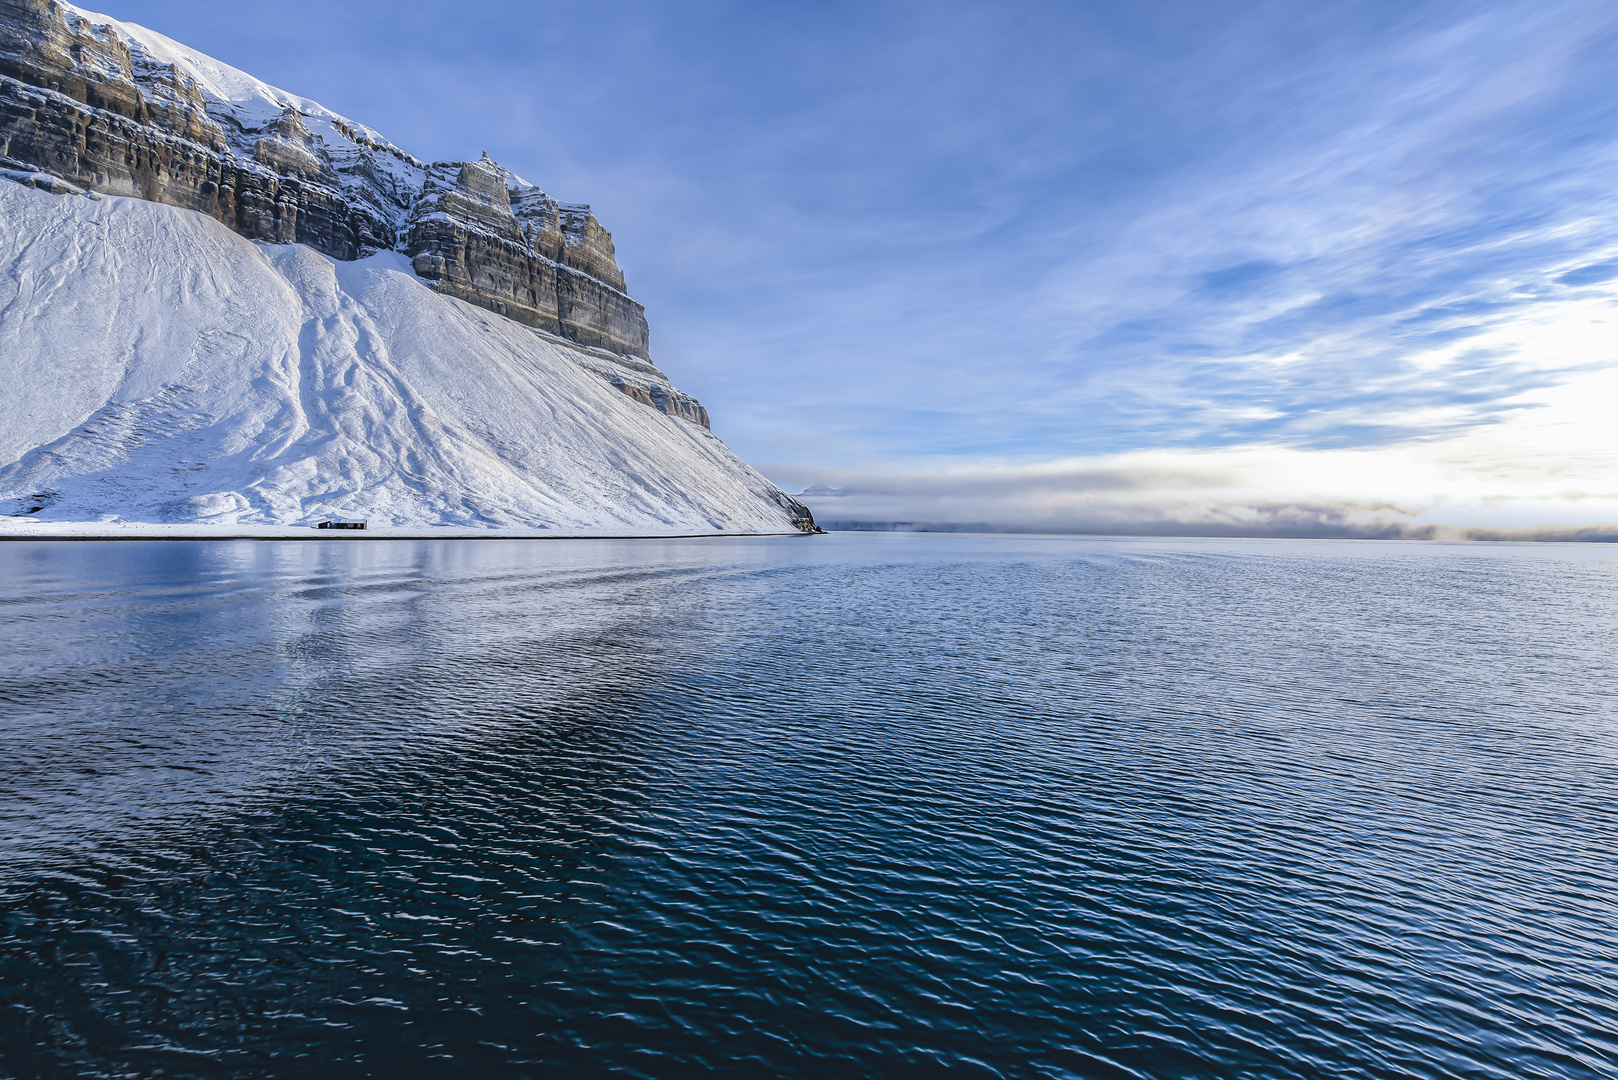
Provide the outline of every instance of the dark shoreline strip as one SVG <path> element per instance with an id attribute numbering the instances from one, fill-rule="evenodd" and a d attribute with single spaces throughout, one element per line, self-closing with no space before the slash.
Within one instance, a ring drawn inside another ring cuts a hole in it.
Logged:
<path id="1" fill-rule="evenodd" d="M 355 535 L 351 533 L 330 532 L 311 535 L 294 535 L 230 534 L 214 536 L 180 535 L 171 536 L 31 535 L 0 535 L 0 541 L 129 542 L 166 542 L 181 541 L 194 542 L 246 540 L 276 542 L 290 541 L 299 542 L 382 542 L 396 540 L 656 540 L 683 539 L 728 539 L 817 535 L 799 531 L 774 533 L 722 533 L 651 535 L 638 534 L 608 535 L 518 535 L 495 533 L 488 535 L 464 535 L 450 536 L 426 534 L 388 535 Z"/>

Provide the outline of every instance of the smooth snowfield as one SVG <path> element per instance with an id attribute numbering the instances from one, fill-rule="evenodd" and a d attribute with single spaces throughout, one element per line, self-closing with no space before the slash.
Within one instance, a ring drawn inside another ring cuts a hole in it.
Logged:
<path id="1" fill-rule="evenodd" d="M 141 200 L 52 194 L 0 181 L 0 532 L 34 522 L 181 523 L 221 526 L 304 524 L 331 517 L 368 519 L 374 527 L 452 526 L 624 534 L 793 531 L 777 489 L 704 429 L 637 403 L 579 365 L 572 350 L 519 324 L 430 291 L 395 252 L 343 264 L 307 248 L 251 243 L 204 215 Z"/>

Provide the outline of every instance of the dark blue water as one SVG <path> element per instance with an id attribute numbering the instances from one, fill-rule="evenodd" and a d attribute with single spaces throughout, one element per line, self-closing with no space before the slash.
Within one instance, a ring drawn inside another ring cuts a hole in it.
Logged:
<path id="1" fill-rule="evenodd" d="M 1618 1075 L 1618 550 L 1604 547 L 1141 541 L 836 533 L 826 538 L 652 542 L 0 543 L 0 1076 L 386 1077 L 629 1076 L 1585 1077 Z"/>

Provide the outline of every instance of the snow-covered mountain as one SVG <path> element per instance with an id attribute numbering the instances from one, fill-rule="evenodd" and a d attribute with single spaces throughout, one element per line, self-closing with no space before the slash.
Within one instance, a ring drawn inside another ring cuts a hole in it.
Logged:
<path id="1" fill-rule="evenodd" d="M 735 456 L 708 429 L 708 413 L 649 362 L 643 310 L 626 294 L 610 237 L 587 207 L 564 205 L 490 161 L 423 164 L 364 127 L 144 29 L 48 0 L 0 0 L 0 482 L 0 513 L 10 520 L 286 524 L 357 515 L 375 523 L 625 532 L 781 531 L 814 527 L 807 511 Z"/>

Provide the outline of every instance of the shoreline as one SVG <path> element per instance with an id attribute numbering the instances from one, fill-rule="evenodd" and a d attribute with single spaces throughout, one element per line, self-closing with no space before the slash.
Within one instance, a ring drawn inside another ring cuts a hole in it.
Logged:
<path id="1" fill-rule="evenodd" d="M 319 530 L 312 526 L 225 526 L 77 523 L 40 523 L 17 528 L 0 525 L 0 542 L 53 540 L 70 541 L 319 541 L 438 540 L 650 540 L 795 536 L 815 535 L 794 530 L 778 532 L 693 532 L 641 533 L 537 530 L 533 529 L 485 529 L 449 526 L 407 526 L 368 528 L 363 530 Z"/>

